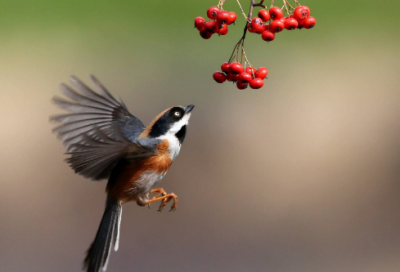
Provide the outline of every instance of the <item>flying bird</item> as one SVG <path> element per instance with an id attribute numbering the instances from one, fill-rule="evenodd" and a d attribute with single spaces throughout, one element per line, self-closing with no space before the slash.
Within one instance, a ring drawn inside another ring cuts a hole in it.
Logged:
<path id="1" fill-rule="evenodd" d="M 122 205 L 128 202 L 135 202 L 142 207 L 154 202 L 160 201 L 159 212 L 163 209 L 168 202 L 172 201 L 171 210 L 176 210 L 177 196 L 172 193 L 168 194 L 161 188 L 154 188 L 164 178 L 173 161 L 179 153 L 186 135 L 187 127 L 194 105 L 172 107 L 165 110 L 155 117 L 147 127 L 136 117 L 130 113 L 124 103 L 115 99 L 97 78 L 91 76 L 96 92 L 73 75 L 70 79 L 73 88 L 66 84 L 61 84 L 61 92 L 71 100 L 58 97 L 53 97 L 53 102 L 70 113 L 49 117 L 53 121 L 60 124 L 52 129 L 63 142 L 69 157 L 65 160 L 76 173 L 93 180 L 108 179 L 106 190 L 107 197 L 105 210 L 101 222 L 94 240 L 87 252 L 84 262 L 84 269 L 88 272 L 97 272 L 106 270 L 112 246 L 117 252 L 119 243 Z"/>

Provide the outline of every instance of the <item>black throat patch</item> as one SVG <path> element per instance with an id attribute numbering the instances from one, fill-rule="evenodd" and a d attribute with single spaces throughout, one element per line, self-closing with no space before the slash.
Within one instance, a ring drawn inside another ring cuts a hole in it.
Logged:
<path id="1" fill-rule="evenodd" d="M 181 144 L 182 144 L 185 138 L 186 134 L 187 126 L 185 125 L 174 135 L 176 136 L 180 143 Z"/>

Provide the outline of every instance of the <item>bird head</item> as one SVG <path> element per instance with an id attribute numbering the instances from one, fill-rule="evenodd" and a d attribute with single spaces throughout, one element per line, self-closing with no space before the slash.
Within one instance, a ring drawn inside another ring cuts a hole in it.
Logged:
<path id="1" fill-rule="evenodd" d="M 186 134 L 186 130 L 194 105 L 192 104 L 184 107 L 180 106 L 173 107 L 166 110 L 162 112 L 155 118 L 153 120 L 142 135 L 142 137 L 145 136 L 149 138 L 174 138 L 178 139 L 179 143 L 182 144 L 185 138 Z"/>

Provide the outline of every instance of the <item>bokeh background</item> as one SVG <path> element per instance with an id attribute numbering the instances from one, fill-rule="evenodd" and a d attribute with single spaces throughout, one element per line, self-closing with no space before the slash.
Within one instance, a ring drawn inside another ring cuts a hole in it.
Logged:
<path id="1" fill-rule="evenodd" d="M 136 1 L 24 0 L 12 1 L 0 0 L 0 271 L 80 271 L 85 251 L 93 239 L 103 212 L 106 182 L 91 182 L 74 174 L 64 161 L 64 148 L 51 131 L 48 116 L 62 112 L 51 103 L 51 97 L 59 94 L 58 85 L 73 74 L 87 81 L 90 73 L 95 74 L 117 97 L 122 97 L 129 109 L 146 123 L 168 106 L 196 104 L 181 154 L 161 184 L 169 192 L 174 191 L 179 197 L 178 211 L 159 213 L 154 205 L 151 210 L 130 204 L 124 206 L 120 250 L 111 255 L 108 271 L 211 271 L 272 271 L 387 272 L 400 271 L 400 76 L 400 37 L 398 27 L 400 1 L 300 1 L 310 7 L 318 22 L 314 29 L 281 33 L 274 42 L 267 44 L 258 36 L 250 34 L 246 42 L 247 55 L 254 66 L 266 66 L 271 71 L 263 89 L 239 91 L 231 84 L 216 85 L 211 76 L 229 56 L 242 33 L 244 18 L 239 16 L 238 25 L 230 27 L 228 36 L 203 40 L 192 26 L 195 16 L 205 16 L 207 8 L 218 1 Z M 240 12 L 235 0 L 228 0 L 224 9 Z M 249 1 L 242 0 L 243 7 L 248 10 Z"/>

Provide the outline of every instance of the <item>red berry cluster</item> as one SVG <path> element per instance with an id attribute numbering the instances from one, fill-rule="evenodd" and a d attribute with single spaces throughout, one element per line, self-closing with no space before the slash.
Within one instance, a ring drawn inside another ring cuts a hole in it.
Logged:
<path id="1" fill-rule="evenodd" d="M 290 30 L 306 28 L 306 29 L 310 29 L 314 27 L 316 23 L 316 18 L 309 16 L 311 12 L 307 6 L 299 6 L 294 10 L 293 14 L 283 18 L 283 11 L 278 7 L 275 6 L 270 8 L 270 10 L 265 9 L 259 10 L 258 17 L 254 17 L 251 21 L 247 26 L 249 32 L 254 33 L 261 34 L 263 40 L 269 42 L 275 40 L 275 33 L 279 33 L 285 29 Z M 264 23 L 271 20 L 273 21 L 268 24 Z"/>
<path id="2" fill-rule="evenodd" d="M 237 88 L 241 90 L 246 89 L 249 85 L 253 89 L 257 89 L 261 88 L 264 84 L 264 78 L 266 78 L 268 74 L 268 69 L 264 67 L 260 67 L 257 71 L 254 67 L 249 66 L 245 68 L 240 63 L 236 62 L 228 63 L 230 62 L 226 62 L 221 65 L 221 71 L 214 72 L 213 76 L 214 80 L 218 83 L 224 83 L 226 80 L 232 82 L 236 83 Z"/>
<path id="3" fill-rule="evenodd" d="M 264 80 L 268 74 L 267 68 L 261 67 L 256 70 L 247 57 L 244 46 L 245 39 L 248 32 L 260 34 L 262 39 L 268 42 L 275 40 L 275 35 L 285 29 L 290 30 L 306 28 L 311 30 L 316 24 L 316 19 L 310 16 L 311 12 L 309 7 L 301 5 L 298 0 L 295 0 L 293 5 L 290 0 L 283 0 L 283 5 L 282 9 L 274 5 L 275 0 L 271 0 L 271 7 L 268 9 L 263 0 L 251 0 L 248 15 L 246 15 L 239 0 L 237 0 L 241 12 L 245 18 L 246 24 L 241 37 L 234 47 L 231 55 L 227 62 L 223 63 L 221 67 L 221 71 L 214 72 L 213 79 L 218 83 L 222 83 L 228 81 L 236 83 L 237 88 L 243 90 L 249 86 L 253 89 L 260 89 L 264 84 Z M 226 35 L 228 31 L 228 25 L 234 23 L 237 18 L 236 13 L 224 11 L 223 6 L 227 0 L 219 0 L 218 5 L 208 8 L 207 13 L 208 21 L 201 17 L 195 18 L 195 26 L 199 31 L 202 38 L 209 39 L 213 34 Z M 258 17 L 253 17 L 254 8 L 262 8 L 258 13 Z"/>
<path id="4" fill-rule="evenodd" d="M 200 36 L 204 39 L 209 39 L 212 35 L 216 33 L 220 35 L 226 35 L 228 32 L 228 25 L 234 23 L 237 18 L 237 14 L 234 12 L 229 12 L 221 10 L 217 6 L 211 7 L 207 11 L 207 17 L 212 21 L 207 21 L 202 17 L 195 17 L 195 28 L 199 29 Z"/>

